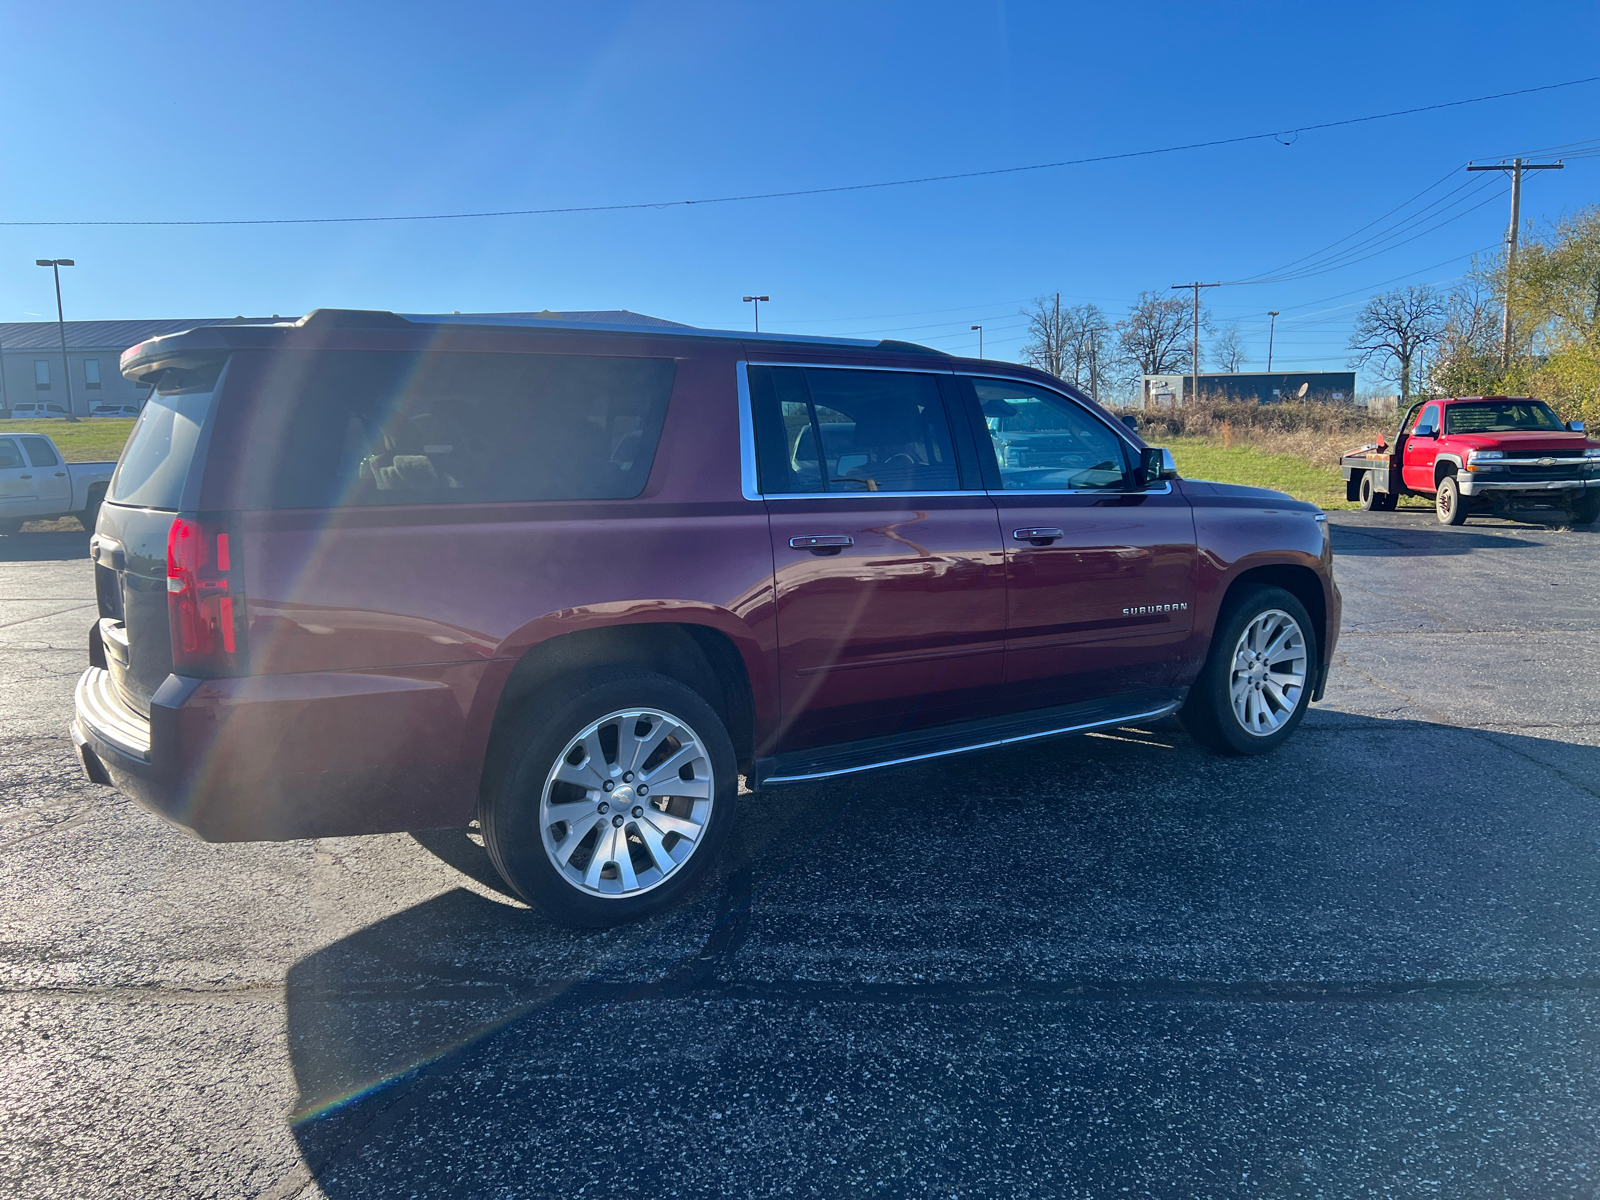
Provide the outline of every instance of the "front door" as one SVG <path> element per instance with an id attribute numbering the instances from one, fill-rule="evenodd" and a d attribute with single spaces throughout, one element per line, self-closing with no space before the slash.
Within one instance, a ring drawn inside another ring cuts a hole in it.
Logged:
<path id="1" fill-rule="evenodd" d="M 1430 403 L 1423 408 L 1414 426 L 1406 437 L 1402 452 L 1402 476 L 1407 487 L 1415 491 L 1430 492 L 1434 489 L 1434 473 L 1441 422 L 1439 405 Z"/>
<path id="2" fill-rule="evenodd" d="M 1136 485 L 1137 449 L 1095 409 L 1047 388 L 1004 378 L 971 378 L 969 400 L 981 422 L 979 438 L 999 514 L 1007 564 L 1008 598 L 1006 693 L 1010 708 L 1038 708 L 1175 685 L 1181 645 L 1192 631 L 1196 559 L 1193 513 L 1186 499 L 1165 482 L 1146 489 Z"/>
<path id="3" fill-rule="evenodd" d="M 27 465 L 17 441 L 9 437 L 0 437 L 0 521 L 29 518 L 36 510 L 35 471 Z"/>
<path id="4" fill-rule="evenodd" d="M 1004 566 L 995 508 L 976 477 L 964 478 L 956 462 L 949 408 L 955 399 L 949 374 L 806 366 L 748 367 L 761 490 L 767 502 L 774 558 L 783 728 L 776 751 L 860 740 L 984 715 L 993 706 L 1002 680 L 1005 612 Z"/>

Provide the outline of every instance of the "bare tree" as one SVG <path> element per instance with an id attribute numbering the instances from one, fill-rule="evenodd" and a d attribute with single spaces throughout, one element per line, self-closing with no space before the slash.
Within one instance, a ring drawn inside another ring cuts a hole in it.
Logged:
<path id="1" fill-rule="evenodd" d="M 1441 340 L 1446 314 L 1446 303 L 1434 288 L 1424 285 L 1399 289 L 1371 298 L 1359 314 L 1348 346 L 1356 353 L 1349 362 L 1358 368 L 1377 359 L 1384 377 L 1399 381 L 1401 405 L 1409 401 L 1414 367 L 1419 366 L 1418 359 Z"/>
<path id="2" fill-rule="evenodd" d="M 1061 377 L 1072 382 L 1094 399 L 1098 400 L 1098 395 L 1107 367 L 1108 338 L 1112 328 L 1101 310 L 1091 302 L 1064 309 L 1062 326 L 1065 338 L 1064 369 Z"/>
<path id="3" fill-rule="evenodd" d="M 1064 376 L 1067 360 L 1068 314 L 1061 309 L 1059 292 L 1052 296 L 1041 296 L 1020 311 L 1028 320 L 1029 342 L 1022 348 L 1022 358 L 1024 362 L 1059 378 Z"/>
<path id="4" fill-rule="evenodd" d="M 1498 391 L 1502 374 L 1498 358 L 1502 337 L 1500 307 L 1494 289 L 1481 279 L 1471 278 L 1450 292 L 1438 343 L 1429 368 L 1429 387 L 1436 393 L 1450 395 L 1489 394 Z"/>
<path id="5" fill-rule="evenodd" d="M 1229 325 L 1224 327 L 1213 343 L 1212 352 L 1216 360 L 1218 369 L 1225 373 L 1236 373 L 1242 370 L 1246 357 L 1243 337 L 1237 325 Z"/>
<path id="6" fill-rule="evenodd" d="M 1187 299 L 1144 290 L 1123 320 L 1116 325 L 1117 349 L 1123 361 L 1140 374 L 1162 374 L 1175 373 L 1190 365 L 1191 307 Z"/>

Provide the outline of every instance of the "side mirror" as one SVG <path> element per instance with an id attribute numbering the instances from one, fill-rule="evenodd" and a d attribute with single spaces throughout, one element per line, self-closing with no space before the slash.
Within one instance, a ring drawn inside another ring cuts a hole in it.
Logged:
<path id="1" fill-rule="evenodd" d="M 1137 432 L 1138 428 L 1138 418 L 1136 414 L 1131 412 L 1127 412 L 1120 415 L 1121 421 L 1132 431 Z"/>
<path id="2" fill-rule="evenodd" d="M 1585 423 L 1580 420 L 1567 421 L 1567 427 L 1570 431 L 1577 432 L 1585 432 Z"/>
<path id="3" fill-rule="evenodd" d="M 1169 450 L 1155 447 L 1146 447 L 1141 451 L 1140 472 L 1142 486 L 1148 486 L 1156 482 L 1173 479 L 1178 476 L 1174 460 Z"/>

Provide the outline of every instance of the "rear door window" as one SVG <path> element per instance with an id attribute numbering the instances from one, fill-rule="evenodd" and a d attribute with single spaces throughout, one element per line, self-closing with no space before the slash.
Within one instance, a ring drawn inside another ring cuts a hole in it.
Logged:
<path id="1" fill-rule="evenodd" d="M 749 376 L 758 447 L 762 492 L 773 495 L 821 492 L 870 492 L 915 493 L 958 491 L 960 486 L 949 421 L 935 374 L 835 368 L 751 367 Z"/>
<path id="2" fill-rule="evenodd" d="M 668 359 L 522 354 L 317 352 L 282 351 L 254 362 L 242 393 L 230 389 L 228 442 L 236 458 L 232 485 L 237 507 L 282 509 L 409 504 L 615 499 L 638 496 L 648 479 L 674 380 L 676 363 Z"/>
<path id="3" fill-rule="evenodd" d="M 42 437 L 31 437 L 25 436 L 20 439 L 31 466 L 38 468 L 59 465 L 59 460 L 48 440 Z"/>

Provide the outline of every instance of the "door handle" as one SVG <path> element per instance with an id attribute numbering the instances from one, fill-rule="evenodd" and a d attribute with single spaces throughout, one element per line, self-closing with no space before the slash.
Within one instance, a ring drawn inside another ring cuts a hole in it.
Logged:
<path id="1" fill-rule="evenodd" d="M 65 472 L 56 472 L 55 476 L 59 478 L 63 478 L 67 476 Z"/>
<path id="2" fill-rule="evenodd" d="M 25 480 L 30 480 L 34 477 L 30 474 L 24 474 L 19 476 L 20 479 Z"/>
<path id="3" fill-rule="evenodd" d="M 808 551 L 817 555 L 830 555 L 837 554 L 844 548 L 854 545 L 853 537 L 846 535 L 814 535 L 789 538 L 791 548 Z"/>
<path id="4" fill-rule="evenodd" d="M 1064 530 L 1054 527 L 1036 527 L 1034 528 L 1023 528 L 1014 530 L 1012 535 L 1015 540 L 1029 542 L 1036 546 L 1043 546 L 1064 537 Z"/>

